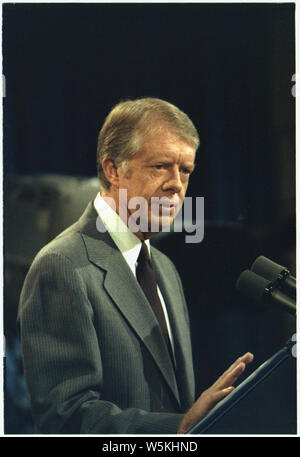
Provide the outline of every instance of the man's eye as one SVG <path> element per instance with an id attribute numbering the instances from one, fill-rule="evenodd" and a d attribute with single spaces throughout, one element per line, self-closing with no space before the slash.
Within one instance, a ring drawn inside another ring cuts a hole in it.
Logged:
<path id="1" fill-rule="evenodd" d="M 182 169 L 182 173 L 187 175 L 191 174 L 191 170 L 189 169 Z"/>
<path id="2" fill-rule="evenodd" d="M 163 168 L 163 164 L 159 164 L 155 165 L 155 168 L 159 170 Z"/>

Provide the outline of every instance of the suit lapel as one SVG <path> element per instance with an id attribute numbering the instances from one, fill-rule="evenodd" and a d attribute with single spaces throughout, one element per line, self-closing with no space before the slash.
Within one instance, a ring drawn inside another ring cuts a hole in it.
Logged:
<path id="1" fill-rule="evenodd" d="M 157 275 L 157 280 L 165 301 L 167 308 L 172 331 L 174 335 L 175 355 L 177 367 L 176 371 L 177 375 L 178 386 L 180 390 L 181 405 L 186 408 L 190 407 L 194 400 L 194 377 L 190 337 L 190 331 L 187 323 L 182 318 L 184 313 L 182 297 L 174 292 L 174 284 L 169 279 L 167 272 L 164 272 L 158 257 L 154 250 L 152 250 L 152 256 Z"/>
<path id="2" fill-rule="evenodd" d="M 91 203 L 79 221 L 83 239 L 86 247 L 89 260 L 98 267 L 106 272 L 103 286 L 124 317 L 144 344 L 148 349 L 174 395 L 176 400 L 180 406 L 179 394 L 173 366 L 168 351 L 166 344 L 153 313 L 143 293 L 125 260 L 108 233 L 101 233 L 96 230 L 96 222 L 97 214 Z M 126 284 L 126 289 L 117 286 L 120 284 Z"/>

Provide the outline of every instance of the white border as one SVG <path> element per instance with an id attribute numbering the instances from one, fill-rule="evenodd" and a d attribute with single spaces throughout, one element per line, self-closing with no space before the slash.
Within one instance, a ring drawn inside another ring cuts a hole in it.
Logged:
<path id="1" fill-rule="evenodd" d="M 197 4 L 202 3 L 231 4 L 237 3 L 244 4 L 266 3 L 275 4 L 282 4 L 286 3 L 295 5 L 295 28 L 296 34 L 295 38 L 296 52 L 296 75 L 300 74 L 298 58 L 298 50 L 299 34 L 297 26 L 299 23 L 299 10 L 295 1 L 283 0 L 279 1 L 265 0 L 254 0 L 245 2 L 236 0 L 226 1 L 210 0 L 190 1 L 184 2 L 167 0 L 162 2 L 154 0 L 144 2 L 140 1 L 132 1 L 130 2 L 122 0 L 102 1 L 91 0 L 86 2 L 76 0 L 52 1 L 42 1 L 38 2 L 22 0 L 14 1 L 5 1 L 1 0 L 1 6 L 4 4 L 16 4 L 20 3 L 33 4 L 47 4 L 66 3 L 80 4 L 95 3 L 123 3 L 125 4 L 138 3 L 144 4 L 151 3 L 163 4 L 168 3 L 192 3 Z M 5 354 L 4 330 L 3 321 L 3 258 L 0 267 L 0 272 L 2 296 L 0 311 L 1 330 L 0 349 L 0 386 L 4 386 L 3 371 L 3 358 Z M 2 189 L 3 177 L 3 129 L 1 128 L 2 138 L 0 149 L 0 164 L 1 168 L 0 173 L 1 178 L 0 197 L 1 204 L 0 207 L 0 217 L 2 222 L 0 230 L 0 235 L 1 257 L 3 252 L 3 193 Z M 298 154 L 298 132 L 299 108 L 296 102 L 296 202 L 299 202 L 300 198 L 298 180 L 299 173 Z M 4 420 L 3 395 L 0 404 L 0 435 L 7 438 L 14 437 L 52 437 L 58 435 L 4 435 Z M 114 436 L 119 437 L 131 437 L 137 435 L 100 435 L 59 435 L 59 437 L 107 437 L 107 441 L 112 440 Z M 297 365 L 298 383 L 300 372 L 300 342 L 298 338 L 297 351 Z M 298 394 L 298 429 L 297 436 L 300 436 L 300 394 Z M 0 117 L 1 127 L 3 124 L 3 104 L 1 104 Z M 297 272 L 300 268 L 300 264 L 298 247 L 297 243 Z M 3 69 L 2 40 L 2 32 L 0 41 L 1 51 L 1 60 Z M 212 435 L 215 437 L 231 437 L 235 435 Z M 171 437 L 179 437 L 179 435 L 159 435 L 162 437 L 166 436 Z M 299 238 L 299 224 L 297 224 L 297 241 Z M 297 315 L 297 330 L 299 327 L 299 312 Z M 0 25 L 2 30 L 2 9 L 1 11 Z M 3 84 L 1 84 L 1 96 L 5 95 L 3 92 Z M 239 437 L 244 436 L 255 437 L 256 435 L 238 435 Z M 196 439 L 196 435 L 191 435 L 191 440 Z M 210 437 L 210 435 L 201 435 L 201 438 Z M 157 437 L 157 435 L 143 435 L 149 437 Z M 286 435 L 276 435 L 276 437 L 286 437 Z M 299 92 L 296 84 L 296 95 Z M 268 436 L 270 435 L 257 435 L 260 437 Z M 298 203 L 296 209 L 298 214 Z M 269 436 L 274 437 L 274 435 Z"/>

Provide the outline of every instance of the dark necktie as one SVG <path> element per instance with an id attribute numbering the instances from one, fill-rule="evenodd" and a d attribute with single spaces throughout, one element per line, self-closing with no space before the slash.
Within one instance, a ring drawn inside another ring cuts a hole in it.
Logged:
<path id="1" fill-rule="evenodd" d="M 147 245 L 142 241 L 142 247 L 138 259 L 138 263 L 137 267 L 136 272 L 137 279 L 147 298 L 155 314 L 161 329 L 161 331 L 166 340 L 169 351 L 172 357 L 172 351 L 168 331 L 164 314 L 162 306 L 157 290 L 157 285 L 155 273 L 154 269 L 150 260 L 148 249 Z"/>

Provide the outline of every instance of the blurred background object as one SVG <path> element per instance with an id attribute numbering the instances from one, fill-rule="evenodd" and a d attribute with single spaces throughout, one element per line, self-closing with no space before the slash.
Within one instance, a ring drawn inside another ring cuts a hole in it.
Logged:
<path id="1" fill-rule="evenodd" d="M 99 182 L 97 178 L 84 178 L 60 175 L 37 175 L 33 176 L 14 176 L 6 179 L 4 191 L 4 325 L 6 347 L 5 370 L 5 433 L 33 433 L 33 426 L 30 411 L 29 399 L 24 379 L 22 366 L 21 349 L 16 322 L 19 298 L 25 277 L 33 259 L 40 249 L 62 231 L 77 220 L 84 210 L 88 202 L 93 199 L 99 190 Z"/>

